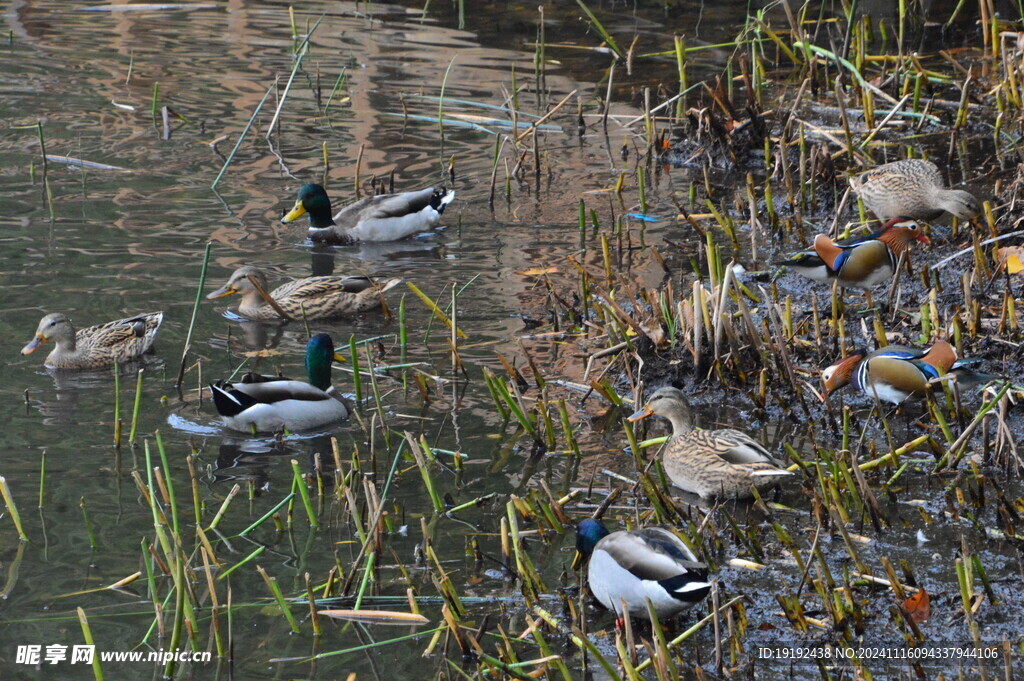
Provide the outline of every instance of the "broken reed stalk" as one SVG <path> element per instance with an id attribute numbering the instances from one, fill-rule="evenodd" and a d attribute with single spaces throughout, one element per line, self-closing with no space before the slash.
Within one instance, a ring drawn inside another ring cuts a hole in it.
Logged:
<path id="1" fill-rule="evenodd" d="M 95 644 L 85 611 L 81 607 L 77 607 L 76 611 L 85 644 L 89 646 L 95 646 Z M 94 655 L 92 662 L 93 673 L 95 681 L 104 681 L 104 677 L 100 661 L 101 655 Z"/>
<path id="2" fill-rule="evenodd" d="M 263 97 L 260 101 L 238 139 L 234 147 L 226 159 L 220 171 L 211 185 L 211 190 L 215 190 L 217 186 L 227 169 L 233 161 L 235 155 L 242 144 L 246 136 L 260 112 L 267 99 L 274 90 L 273 83 L 267 90 Z"/>
<path id="3" fill-rule="evenodd" d="M 304 58 L 309 52 L 307 48 L 310 40 L 317 27 L 319 26 L 324 17 L 322 15 L 311 28 L 303 41 L 296 50 L 297 57 L 285 88 L 279 99 L 278 104 L 270 123 L 267 128 L 265 138 L 269 139 L 279 119 L 279 117 L 288 95 L 296 74 Z"/>
<path id="4" fill-rule="evenodd" d="M 114 414 L 114 431 L 113 442 L 115 448 L 120 448 L 122 431 L 121 407 L 120 390 L 119 363 L 115 360 L 113 368 L 114 388 L 115 395 Z"/>
<path id="5" fill-rule="evenodd" d="M 187 358 L 191 347 L 191 340 L 198 314 L 199 306 L 203 296 L 203 292 L 212 245 L 212 241 L 206 244 L 196 297 L 188 330 L 181 360 L 178 374 L 175 381 L 175 388 L 180 390 L 186 367 Z"/>
<path id="6" fill-rule="evenodd" d="M 140 368 L 137 373 L 137 380 L 136 391 L 133 408 L 129 439 L 129 446 L 134 447 L 136 443 L 136 436 L 141 406 L 143 386 L 143 379 L 144 369 Z"/>
<path id="7" fill-rule="evenodd" d="M 0 494 L 3 498 L 6 506 L 22 542 L 27 542 L 28 538 L 24 531 L 19 513 L 12 494 L 6 479 L 4 476 L 0 476 Z"/>

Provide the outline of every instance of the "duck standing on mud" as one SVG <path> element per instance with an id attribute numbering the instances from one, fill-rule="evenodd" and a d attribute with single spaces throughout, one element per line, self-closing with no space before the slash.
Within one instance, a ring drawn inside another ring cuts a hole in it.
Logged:
<path id="1" fill-rule="evenodd" d="M 744 499 L 752 497 L 752 488 L 760 490 L 778 485 L 780 478 L 791 475 L 762 445 L 741 431 L 730 429 L 708 430 L 694 429 L 690 414 L 690 405 L 681 391 L 671 387 L 663 387 L 653 393 L 644 407 L 629 417 L 629 421 L 638 421 L 654 414 L 671 421 L 673 433 L 663 449 L 663 464 L 666 474 L 677 487 L 706 499 L 711 498 Z"/>
<path id="2" fill-rule="evenodd" d="M 688 609 L 705 598 L 711 591 L 707 568 L 679 538 L 669 530 L 653 527 L 612 533 L 598 520 L 589 518 L 582 521 L 577 528 L 575 569 L 584 558 L 588 560 L 588 586 L 594 597 L 606 608 L 616 614 L 617 624 L 627 616 L 647 619 L 647 602 L 650 601 L 659 619 L 671 617 Z"/>
<path id="3" fill-rule="evenodd" d="M 931 222 L 947 212 L 962 220 L 971 220 L 981 212 L 981 205 L 977 198 L 967 191 L 945 188 L 940 171 L 934 163 L 920 159 L 907 159 L 888 163 L 850 178 L 849 182 L 852 189 L 861 199 L 866 207 L 883 223 L 896 218 L 909 218 Z"/>
<path id="4" fill-rule="evenodd" d="M 822 373 L 826 395 L 852 383 L 855 389 L 871 398 L 897 405 L 912 397 L 922 397 L 940 386 L 940 376 L 951 375 L 961 384 L 974 385 L 992 380 L 992 376 L 975 372 L 969 367 L 981 360 L 967 358 L 959 359 L 955 350 L 948 342 L 939 339 L 927 351 L 895 345 L 886 346 L 870 353 L 865 350 L 857 351 L 828 367 Z"/>
<path id="5" fill-rule="evenodd" d="M 837 243 L 822 233 L 815 237 L 813 249 L 801 252 L 789 259 L 775 263 L 781 266 L 785 266 L 805 277 L 818 282 L 837 282 L 842 287 L 850 287 L 870 290 L 881 283 L 891 281 L 897 270 L 901 255 L 916 241 L 925 244 L 930 243 L 928 237 L 922 234 L 915 220 L 896 218 L 888 221 L 879 231 L 872 234 Z"/>

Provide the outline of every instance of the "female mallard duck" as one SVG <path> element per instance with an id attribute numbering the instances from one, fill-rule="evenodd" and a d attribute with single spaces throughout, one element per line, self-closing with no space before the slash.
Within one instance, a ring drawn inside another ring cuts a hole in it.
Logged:
<path id="1" fill-rule="evenodd" d="M 341 396 L 331 384 L 331 360 L 343 360 L 335 353 L 331 337 L 326 334 L 317 334 L 310 339 L 306 347 L 305 363 L 309 382 L 267 377 L 256 377 L 247 382 L 233 384 L 222 381 L 210 385 L 215 406 L 227 427 L 244 432 L 274 432 L 282 430 L 295 431 L 308 430 L 346 419 L 349 412 Z"/>
<path id="2" fill-rule="evenodd" d="M 981 208 L 978 199 L 965 190 L 946 189 L 940 171 L 934 163 L 919 159 L 907 159 L 885 164 L 849 179 L 852 190 L 863 200 L 866 207 L 883 222 L 899 217 L 931 221 L 947 212 L 962 220 L 969 220 L 980 214 Z"/>
<path id="3" fill-rule="evenodd" d="M 917 221 L 895 217 L 890 220 L 878 231 L 872 234 L 836 243 L 826 235 L 818 234 L 814 241 L 813 250 L 803 251 L 789 259 L 775 264 L 786 266 L 805 277 L 818 282 L 838 281 L 840 286 L 870 290 L 881 283 L 891 281 L 895 273 L 901 256 L 914 242 L 929 243 L 928 237 L 921 233 Z"/>
<path id="4" fill-rule="evenodd" d="M 588 583 L 591 593 L 606 608 L 621 618 L 626 614 L 633 617 L 648 618 L 647 599 L 651 601 L 658 618 L 668 618 L 688 609 L 705 598 L 711 590 L 706 566 L 698 561 L 690 549 L 673 532 L 657 527 L 611 533 L 599 520 L 587 519 L 578 524 L 576 541 L 577 561 L 588 559 Z"/>
<path id="5" fill-rule="evenodd" d="M 331 202 L 324 188 L 317 184 L 308 184 L 301 188 L 295 205 L 280 221 L 287 224 L 308 213 L 310 222 L 309 237 L 314 241 L 345 245 L 357 242 L 384 242 L 401 240 L 414 234 L 436 228 L 446 205 L 454 199 L 456 193 L 452 190 L 429 188 L 412 192 L 372 196 L 351 204 L 332 217 Z"/>
<path id="6" fill-rule="evenodd" d="M 44 316 L 38 325 L 34 339 L 21 350 L 22 355 L 30 354 L 43 345 L 51 341 L 56 343 L 45 362 L 45 367 L 59 369 L 93 369 L 136 359 L 150 349 L 163 318 L 163 312 L 155 312 L 76 330 L 62 313 L 52 313 Z"/>
<path id="7" fill-rule="evenodd" d="M 744 433 L 733 429 L 707 430 L 694 429 L 690 415 L 690 405 L 681 391 L 671 387 L 664 387 L 655 392 L 644 407 L 628 418 L 635 422 L 654 414 L 671 421 L 673 433 L 663 449 L 663 463 L 666 474 L 677 487 L 705 498 L 715 497 L 744 499 L 752 496 L 751 488 L 762 489 L 776 485 L 780 477 L 791 475 L 763 446 Z"/>
<path id="8" fill-rule="evenodd" d="M 948 342 L 939 339 L 928 351 L 895 345 L 886 346 L 870 353 L 865 350 L 858 350 L 822 371 L 826 393 L 830 393 L 852 383 L 855 389 L 872 399 L 898 404 L 912 397 L 922 397 L 939 386 L 940 376 L 951 375 L 962 385 L 969 386 L 987 382 L 995 377 L 973 371 L 970 367 L 982 360 L 971 358 L 959 359 L 955 350 Z"/>
<path id="9" fill-rule="evenodd" d="M 401 279 L 392 279 L 379 286 L 366 277 L 317 276 L 291 281 L 267 293 L 290 318 L 315 320 L 368 311 L 381 305 L 381 294 L 401 282 Z M 225 285 L 208 295 L 207 299 L 215 299 L 237 294 L 242 296 L 238 311 L 240 315 L 255 320 L 280 320 L 281 316 L 275 308 L 264 300 L 255 284 L 264 292 L 268 291 L 266 276 L 261 270 L 251 266 L 244 266 L 235 270 Z"/>

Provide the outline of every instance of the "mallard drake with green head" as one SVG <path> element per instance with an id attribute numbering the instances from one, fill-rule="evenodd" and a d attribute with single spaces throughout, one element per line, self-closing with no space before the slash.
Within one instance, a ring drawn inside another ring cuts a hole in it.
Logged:
<path id="1" fill-rule="evenodd" d="M 981 213 L 981 205 L 977 198 L 965 190 L 947 189 L 937 166 L 932 162 L 920 159 L 906 159 L 885 164 L 850 178 L 850 186 L 862 200 L 865 206 L 883 222 L 899 217 L 930 221 L 935 220 L 946 212 L 963 220 L 969 220 Z"/>
<path id="2" fill-rule="evenodd" d="M 252 320 L 280 320 L 282 315 L 262 297 L 257 287 L 269 295 L 290 318 L 314 320 L 325 319 L 367 311 L 380 307 L 383 293 L 401 282 L 401 279 L 391 279 L 379 285 L 367 277 L 355 276 L 318 276 L 295 280 L 268 292 L 267 279 L 262 271 L 252 266 L 244 266 L 235 270 L 226 284 L 208 295 L 207 299 L 217 299 L 236 294 L 242 295 L 237 313 Z"/>
<path id="3" fill-rule="evenodd" d="M 644 407 L 629 417 L 630 422 L 656 415 L 669 420 L 672 425 L 673 434 L 663 447 L 663 466 L 668 477 L 677 487 L 706 499 L 712 497 L 743 499 L 751 497 L 753 487 L 759 490 L 777 485 L 781 477 L 792 475 L 762 445 L 743 432 L 734 429 L 702 430 L 693 427 L 689 402 L 680 390 L 670 387 L 663 387 L 654 392 Z"/>
<path id="4" fill-rule="evenodd" d="M 215 407 L 226 425 L 232 429 L 245 432 L 303 431 L 321 427 L 348 418 L 349 411 L 341 395 L 331 384 L 331 360 L 343 361 L 341 357 L 335 354 L 332 340 L 328 334 L 316 334 L 307 343 L 305 359 L 308 382 L 269 377 L 258 377 L 250 382 L 232 383 L 221 381 L 210 385 Z"/>
<path id="5" fill-rule="evenodd" d="M 94 369 L 136 359 L 150 350 L 163 318 L 162 311 L 109 322 L 76 330 L 63 313 L 46 314 L 39 323 L 33 340 L 20 350 L 23 355 L 30 354 L 43 345 L 53 341 L 55 346 L 46 359 L 45 367 L 59 369 Z"/>
<path id="6" fill-rule="evenodd" d="M 381 242 L 396 241 L 436 227 L 445 208 L 455 197 L 454 190 L 427 188 L 419 191 L 372 196 L 351 204 L 332 217 L 331 202 L 323 186 L 316 184 L 307 184 L 300 189 L 295 205 L 280 221 L 288 223 L 309 214 L 309 238 L 314 241 L 345 245 L 357 242 Z"/>
<path id="7" fill-rule="evenodd" d="M 668 618 L 688 609 L 708 596 L 711 588 L 706 567 L 676 535 L 665 529 L 655 527 L 611 533 L 599 520 L 587 518 L 577 526 L 577 564 L 584 559 L 588 560 L 588 583 L 590 591 L 601 604 L 621 619 L 625 614 L 632 617 L 648 618 L 647 599 L 651 601 L 658 618 Z"/>

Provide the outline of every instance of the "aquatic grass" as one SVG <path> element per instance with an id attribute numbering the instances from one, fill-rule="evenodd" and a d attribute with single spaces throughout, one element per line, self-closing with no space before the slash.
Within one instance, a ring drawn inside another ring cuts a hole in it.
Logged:
<path id="1" fill-rule="evenodd" d="M 0 475 L 0 496 L 2 496 L 6 507 L 14 525 L 22 542 L 29 542 L 28 538 L 23 528 L 20 516 L 8 483 L 6 477 Z"/>

